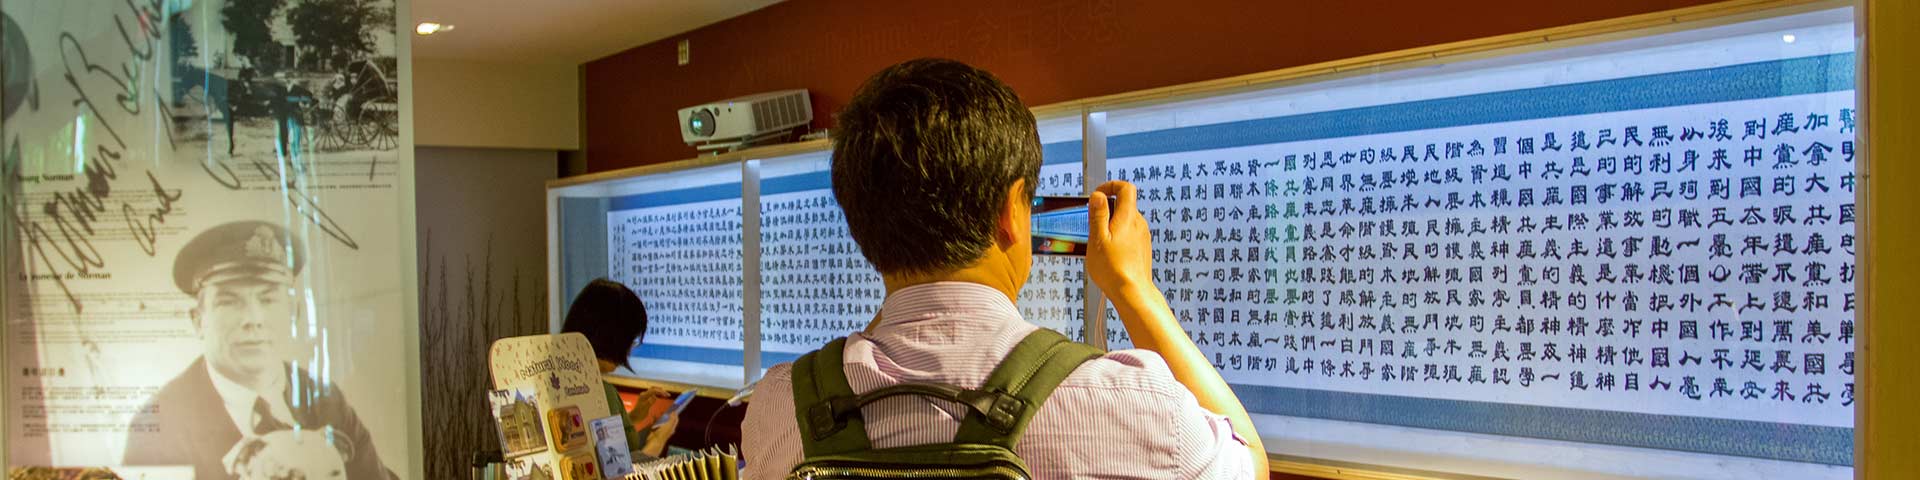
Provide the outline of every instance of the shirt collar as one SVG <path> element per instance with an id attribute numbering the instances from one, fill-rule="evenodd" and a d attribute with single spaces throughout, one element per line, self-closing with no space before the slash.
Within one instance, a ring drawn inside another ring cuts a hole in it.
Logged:
<path id="1" fill-rule="evenodd" d="M 930 320 L 975 319 L 990 321 L 1007 321 L 1019 318 L 1019 312 L 1013 303 L 1003 292 L 978 283 L 949 281 L 929 283 L 906 287 L 892 293 L 884 300 L 874 331 Z"/>
<path id="2" fill-rule="evenodd" d="M 251 388 L 240 384 L 228 378 L 209 363 L 205 364 L 216 391 L 223 400 L 229 403 L 238 403 L 244 401 L 250 408 L 254 398 L 261 396 Z"/>
<path id="3" fill-rule="evenodd" d="M 284 423 L 289 423 L 292 418 L 284 399 L 287 383 L 284 375 L 274 374 L 277 380 L 272 388 L 277 391 L 265 394 L 227 378 L 208 362 L 206 366 L 215 390 L 225 405 L 231 418 L 244 432 L 251 429 L 251 417 L 256 399 L 267 399 L 272 414 Z"/>

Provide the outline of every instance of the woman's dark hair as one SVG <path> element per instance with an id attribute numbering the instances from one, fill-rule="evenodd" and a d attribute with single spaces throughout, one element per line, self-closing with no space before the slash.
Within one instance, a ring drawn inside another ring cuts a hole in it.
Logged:
<path id="1" fill-rule="evenodd" d="M 605 278 L 594 280 L 580 291 L 569 306 L 561 332 L 577 332 L 583 334 L 589 341 L 597 358 L 625 366 L 630 353 L 630 349 L 644 337 L 648 319 L 643 303 L 637 295 L 622 284 Z"/>
<path id="2" fill-rule="evenodd" d="M 985 71 L 952 60 L 918 59 L 888 67 L 867 80 L 837 117 L 832 139 L 832 188 L 853 237 L 867 260 L 881 273 L 934 273 L 963 267 L 978 259 L 992 242 L 997 217 L 1006 204 L 1009 185 L 1024 178 L 1026 198 L 1033 195 L 1042 161 L 1035 119 L 1013 90 Z"/>

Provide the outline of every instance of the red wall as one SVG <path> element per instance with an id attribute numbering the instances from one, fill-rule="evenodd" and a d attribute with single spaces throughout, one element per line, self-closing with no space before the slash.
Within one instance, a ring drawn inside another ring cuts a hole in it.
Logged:
<path id="1" fill-rule="evenodd" d="M 831 128 L 831 114 L 844 105 L 860 82 L 880 68 L 911 58 L 933 56 L 957 59 L 989 70 L 1013 87 L 1030 106 L 1251 73 L 1389 51 L 1703 4 L 1709 0 L 1282 0 L 1262 1 L 982 0 L 969 2 L 905 0 L 792 0 L 585 64 L 582 75 L 588 170 L 599 171 L 691 158 L 697 152 L 680 141 L 677 109 L 740 95 L 790 88 L 809 88 L 815 113 L 814 128 Z M 692 64 L 676 67 L 676 45 L 680 39 L 691 39 Z"/>

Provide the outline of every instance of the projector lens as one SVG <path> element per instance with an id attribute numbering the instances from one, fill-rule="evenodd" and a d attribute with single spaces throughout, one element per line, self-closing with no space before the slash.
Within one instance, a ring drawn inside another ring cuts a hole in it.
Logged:
<path id="1" fill-rule="evenodd" d="M 695 136 L 704 137 L 713 135 L 715 130 L 714 119 L 713 113 L 711 109 L 701 109 L 695 111 L 689 115 L 687 127 L 689 133 Z"/>

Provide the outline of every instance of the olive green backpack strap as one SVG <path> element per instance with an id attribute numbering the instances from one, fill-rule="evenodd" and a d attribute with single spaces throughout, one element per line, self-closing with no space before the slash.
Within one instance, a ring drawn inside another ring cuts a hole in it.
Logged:
<path id="1" fill-rule="evenodd" d="M 1030 334 L 1014 347 L 989 376 L 978 390 L 1009 395 L 1016 401 L 995 402 L 988 414 L 971 414 L 964 418 L 954 438 L 955 443 L 990 444 L 1013 450 L 1028 424 L 1057 386 L 1083 363 L 1103 355 L 1103 351 L 1088 345 L 1071 341 L 1057 331 L 1041 328 Z"/>
<path id="2" fill-rule="evenodd" d="M 791 380 L 796 418 L 799 426 L 804 455 L 808 458 L 870 450 L 871 445 L 865 430 L 863 420 L 857 411 L 843 419 L 834 417 L 831 403 L 832 399 L 856 397 L 845 376 L 843 361 L 845 336 L 832 341 L 822 348 L 801 356 L 793 365 Z"/>

